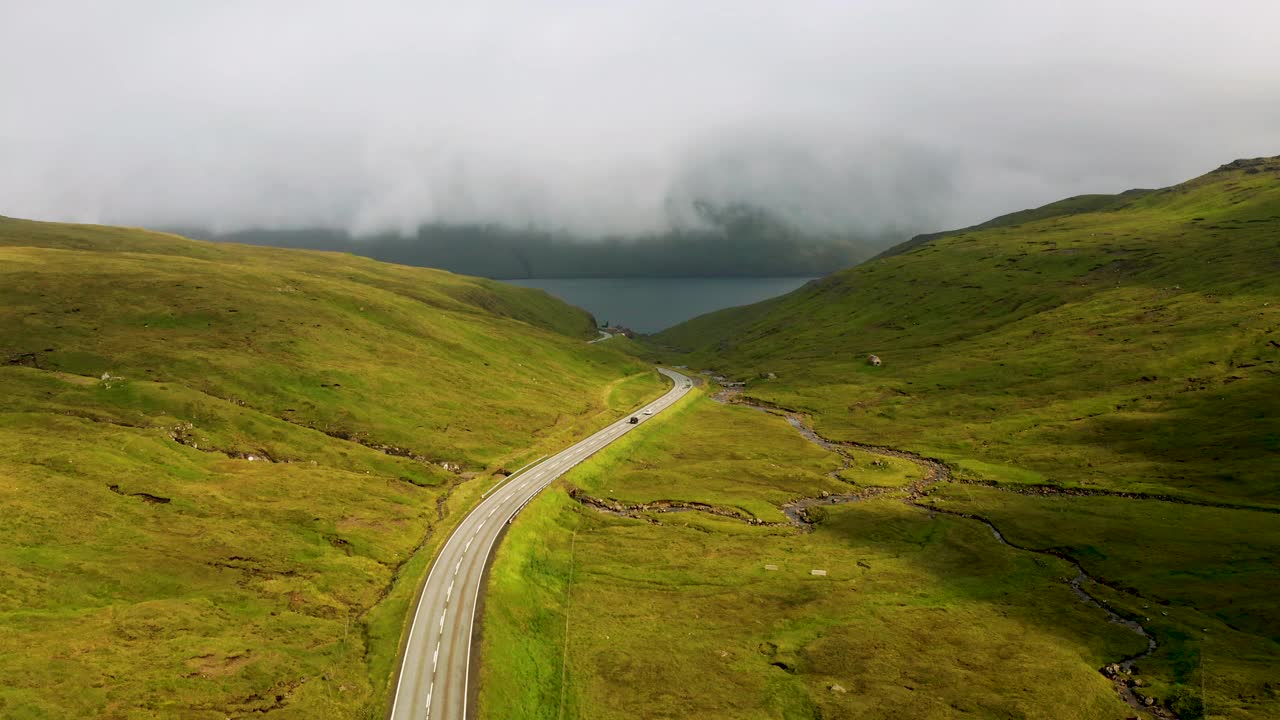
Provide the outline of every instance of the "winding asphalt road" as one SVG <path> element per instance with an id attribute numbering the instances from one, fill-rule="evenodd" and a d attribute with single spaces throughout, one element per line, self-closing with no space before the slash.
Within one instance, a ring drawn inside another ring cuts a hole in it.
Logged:
<path id="1" fill-rule="evenodd" d="M 393 720 L 467 720 L 474 623 L 486 565 L 503 527 L 542 489 L 579 463 L 636 427 L 642 427 L 649 416 L 645 412 L 659 413 L 687 393 L 693 381 L 678 372 L 660 369 L 675 385 L 660 398 L 541 463 L 514 475 L 482 501 L 459 525 L 438 554 L 418 601 L 401 665 L 389 717 Z M 632 425 L 628 418 L 638 417 L 641 422 Z"/>

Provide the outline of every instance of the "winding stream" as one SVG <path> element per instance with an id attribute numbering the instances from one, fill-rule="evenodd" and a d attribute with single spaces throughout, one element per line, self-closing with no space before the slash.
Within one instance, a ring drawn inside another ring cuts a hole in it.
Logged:
<path id="1" fill-rule="evenodd" d="M 724 391 L 711 396 L 718 402 L 746 407 L 782 417 L 806 439 L 844 458 L 844 466 L 832 472 L 832 477 L 852 464 L 849 449 L 906 460 L 915 464 L 925 472 L 923 477 L 910 483 L 906 488 L 869 487 L 853 493 L 801 498 L 789 502 L 780 507 L 790 524 L 803 532 L 811 531 L 814 524 L 807 515 L 810 508 L 855 502 L 879 496 L 905 492 L 904 502 L 934 515 L 943 514 L 979 522 L 986 526 L 998 542 L 1015 550 L 1053 557 L 1068 563 L 1076 570 L 1076 575 L 1068 583 L 1074 596 L 1083 603 L 1103 611 L 1108 622 L 1125 627 L 1146 640 L 1146 649 L 1103 666 L 1098 671 L 1109 679 L 1121 699 L 1132 708 L 1164 720 L 1175 720 L 1179 717 L 1171 710 L 1156 703 L 1153 697 L 1139 695 L 1135 690 L 1142 682 L 1132 677 L 1136 662 L 1151 655 L 1159 647 L 1154 637 L 1137 619 L 1123 616 L 1085 589 L 1086 584 L 1092 583 L 1132 597 L 1132 593 L 1101 581 L 1089 574 L 1077 560 L 1060 551 L 1031 548 L 1010 541 L 994 523 L 982 516 L 936 507 L 923 501 L 929 488 L 937 483 L 952 480 L 950 469 L 940 460 L 899 449 L 847 441 L 835 441 L 822 437 L 796 413 L 787 409 L 746 402 L 738 392 Z M 734 509 L 683 501 L 660 501 L 626 506 L 613 500 L 593 498 L 574 488 L 570 495 L 579 502 L 610 514 L 645 519 L 640 513 L 696 511 L 743 521 L 755 525 L 779 526 L 783 524 L 765 522 Z"/>
<path id="2" fill-rule="evenodd" d="M 828 450 L 841 454 L 849 461 L 845 448 L 911 461 L 925 471 L 925 477 L 908 485 L 905 502 L 933 514 L 940 513 L 984 523 L 997 541 L 1015 550 L 1050 556 L 1069 563 L 1076 569 L 1076 576 L 1069 581 L 1072 592 L 1081 602 L 1101 610 L 1106 615 L 1108 622 L 1123 626 L 1146 640 L 1146 649 L 1104 666 L 1098 671 L 1110 680 L 1119 696 L 1131 707 L 1148 713 L 1157 718 L 1175 720 L 1178 716 L 1169 709 L 1156 704 L 1153 698 L 1140 696 L 1134 691 L 1133 669 L 1136 662 L 1151 655 L 1159 647 L 1154 637 L 1139 621 L 1121 615 L 1085 589 L 1085 583 L 1093 583 L 1123 594 L 1130 593 L 1102 582 L 1090 575 L 1079 562 L 1064 553 L 1027 547 L 1010 541 L 994 523 L 984 517 L 936 507 L 921 501 L 930 486 L 952 479 L 949 468 L 941 461 L 904 450 L 849 441 L 839 442 L 822 437 L 797 414 L 781 408 L 771 408 L 743 401 L 739 395 L 715 399 L 744 406 L 781 416 L 805 438 Z M 789 517 L 804 523 L 803 509 L 817 505 L 854 501 L 897 490 L 890 488 L 870 488 L 862 493 L 821 498 L 806 498 L 792 502 L 783 508 Z M 787 511 L 789 507 L 795 509 L 797 514 Z"/>

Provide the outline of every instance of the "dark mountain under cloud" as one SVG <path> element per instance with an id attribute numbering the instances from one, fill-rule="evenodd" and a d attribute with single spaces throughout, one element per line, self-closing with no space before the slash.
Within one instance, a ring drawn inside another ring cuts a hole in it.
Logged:
<path id="1" fill-rule="evenodd" d="M 422 225 L 413 234 L 387 233 L 357 237 L 344 230 L 309 228 L 285 230 L 251 229 L 219 234 L 196 228 L 173 228 L 175 232 L 195 238 L 252 244 L 349 252 L 395 263 L 441 268 L 460 273 L 502 279 L 539 278 L 705 277 L 813 277 L 862 261 L 876 249 L 896 239 L 896 235 L 872 238 L 816 234 L 799 230 L 770 213 L 747 206 L 720 208 L 698 205 L 705 222 L 701 226 L 649 235 L 598 238 L 590 241 L 572 235 L 529 228 L 518 229 L 497 225 L 435 223 Z"/>

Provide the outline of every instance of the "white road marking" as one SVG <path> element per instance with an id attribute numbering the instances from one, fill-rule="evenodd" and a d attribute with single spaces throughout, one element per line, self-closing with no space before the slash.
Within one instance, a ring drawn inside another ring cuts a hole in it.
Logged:
<path id="1" fill-rule="evenodd" d="M 442 634 L 444 628 L 447 612 L 448 611 L 443 611 L 440 618 L 439 630 Z"/>
<path id="2" fill-rule="evenodd" d="M 508 517 L 509 510 L 504 507 L 509 503 L 520 503 L 521 509 L 542 490 L 559 477 L 605 446 L 638 426 L 632 425 L 624 419 L 614 425 L 598 432 L 586 440 L 550 459 L 543 458 L 543 463 L 530 468 L 526 478 L 516 478 L 520 483 L 500 483 L 492 490 L 503 497 L 487 515 L 477 515 L 478 522 L 471 537 L 465 541 L 464 553 L 468 553 L 471 545 L 486 524 L 486 520 L 494 516 L 499 509 L 504 510 L 503 517 Z M 437 673 L 439 652 L 443 644 L 439 638 L 433 656 L 433 671 L 427 698 L 426 718 L 430 718 L 434 683 Z M 455 566 L 446 594 L 445 607 L 442 612 L 442 621 L 446 620 L 453 587 L 460 572 L 461 562 L 467 558 L 464 554 Z M 655 412 L 665 409 L 688 390 L 677 386 L 669 399 L 647 406 Z M 469 683 L 470 647 L 468 643 L 461 674 L 464 680 L 464 697 Z M 398 700 L 405 678 L 412 676 L 402 672 L 397 685 L 394 700 Z M 453 661 L 456 657 L 446 658 L 446 672 L 457 669 Z M 490 551 L 496 542 L 496 537 L 485 537 Z M 419 609 L 424 606 L 426 592 L 418 597 Z M 458 542 L 463 542 L 464 531 L 455 534 Z M 481 578 L 477 578 L 475 591 L 478 597 Z M 474 627 L 475 617 L 474 611 L 468 620 Z M 415 634 L 412 625 L 410 631 L 410 641 L 414 640 Z M 432 585 L 432 574 L 428 575 L 427 585 Z M 407 657 L 410 650 L 406 650 L 405 666 L 409 665 Z M 420 619 L 420 614 L 415 611 L 414 620 Z M 427 641 L 427 637 L 417 636 L 420 641 Z M 395 704 L 393 700 L 392 716 L 395 717 Z M 460 596 L 460 602 L 465 605 L 465 599 Z M 420 613 L 428 618 L 430 613 Z M 520 486 L 528 488 L 521 491 Z"/>

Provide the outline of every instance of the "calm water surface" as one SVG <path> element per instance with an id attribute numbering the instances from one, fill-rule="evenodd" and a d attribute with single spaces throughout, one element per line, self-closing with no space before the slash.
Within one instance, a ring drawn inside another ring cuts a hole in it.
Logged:
<path id="1" fill-rule="evenodd" d="M 569 303 L 590 311 L 599 322 L 625 326 L 642 333 L 657 332 L 696 316 L 723 308 L 752 303 L 792 291 L 813 278 L 801 277 L 781 278 L 703 278 L 547 279 L 527 279 L 506 281 L 517 285 L 542 289 Z"/>

